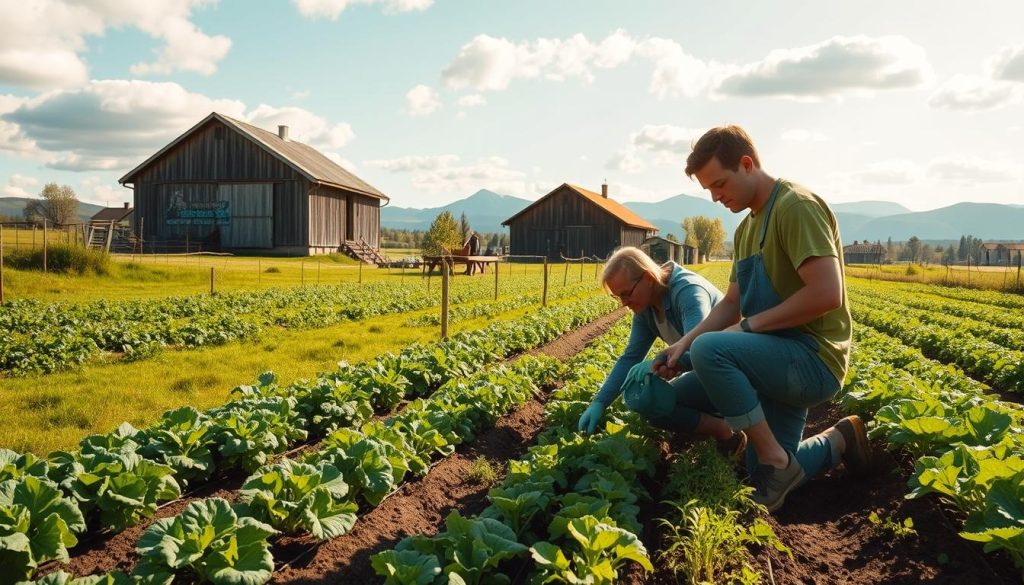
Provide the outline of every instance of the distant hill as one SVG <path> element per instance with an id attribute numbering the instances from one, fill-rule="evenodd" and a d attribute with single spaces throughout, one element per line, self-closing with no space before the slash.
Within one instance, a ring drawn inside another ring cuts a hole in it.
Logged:
<path id="1" fill-rule="evenodd" d="M 21 197 L 0 197 L 0 215 L 15 217 L 19 219 L 23 218 L 23 211 L 26 204 L 30 199 Z M 83 222 L 87 221 L 100 210 L 104 208 L 103 206 L 79 201 L 78 208 L 77 218 L 79 222 Z"/>
<path id="2" fill-rule="evenodd" d="M 1024 207 L 1009 205 L 982 203 L 959 203 L 951 206 L 933 210 L 900 214 L 891 216 L 874 218 L 860 226 L 855 233 L 850 234 L 843 228 L 844 240 L 885 240 L 891 236 L 895 240 L 904 240 L 914 235 L 924 240 L 955 239 L 967 233 L 986 240 L 1024 240 Z"/>
<path id="3" fill-rule="evenodd" d="M 863 216 L 870 218 L 912 213 L 911 210 L 898 203 L 882 201 L 861 201 L 863 202 L 841 203 L 837 203 L 831 204 L 832 209 L 837 213 L 842 213 Z"/>
<path id="4" fill-rule="evenodd" d="M 844 242 L 888 240 L 904 241 L 913 236 L 926 240 L 956 241 L 963 235 L 969 234 L 987 240 L 1024 240 L 1024 206 L 974 203 L 962 203 L 939 209 L 914 213 L 900 204 L 880 200 L 833 204 Z M 404 208 L 386 207 L 382 209 L 382 225 L 395 228 L 428 229 L 431 221 L 442 211 L 449 210 L 458 218 L 464 211 L 474 229 L 484 232 L 501 232 L 500 223 L 529 205 L 532 201 L 481 189 L 469 197 L 442 207 L 421 210 Z M 746 213 L 734 214 L 705 196 L 681 194 L 656 202 L 624 202 L 625 206 L 657 226 L 661 235 L 673 234 L 682 239 L 681 219 L 689 216 L 702 215 L 721 219 L 730 240 L 735 229 Z"/>
<path id="5" fill-rule="evenodd" d="M 444 211 L 452 212 L 457 221 L 464 212 L 473 229 L 485 233 L 499 233 L 504 229 L 500 223 L 515 214 L 533 202 L 529 200 L 507 195 L 502 195 L 485 189 L 481 189 L 468 197 L 441 207 L 421 209 L 387 206 L 381 209 L 381 225 L 388 228 L 416 230 L 427 230 L 437 215 Z"/>

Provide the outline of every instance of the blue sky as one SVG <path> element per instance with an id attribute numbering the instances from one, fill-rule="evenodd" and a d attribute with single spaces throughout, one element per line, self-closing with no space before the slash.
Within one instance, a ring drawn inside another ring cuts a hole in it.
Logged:
<path id="1" fill-rule="evenodd" d="M 596 189 L 607 179 L 613 197 L 623 201 L 656 201 L 681 193 L 701 195 L 700 187 L 681 172 L 691 142 L 707 128 L 726 123 L 743 124 L 756 140 L 767 172 L 803 183 L 831 202 L 887 200 L 921 211 L 964 201 L 1024 204 L 1024 165 L 1019 161 L 1024 134 L 1024 6 L 1019 0 L 982 1 L 742 2 L 534 0 L 145 0 L 0 0 L 0 196 L 35 196 L 47 181 L 72 185 L 84 201 L 117 205 L 131 196 L 116 179 L 214 110 L 269 129 L 288 123 L 293 138 L 315 146 L 390 196 L 395 206 L 433 208 L 485 188 L 534 200 L 564 181 Z"/>

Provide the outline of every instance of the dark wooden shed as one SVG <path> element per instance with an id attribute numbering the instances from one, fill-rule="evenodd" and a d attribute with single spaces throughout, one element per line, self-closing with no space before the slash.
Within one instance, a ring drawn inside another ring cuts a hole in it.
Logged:
<path id="1" fill-rule="evenodd" d="M 843 260 L 845 264 L 881 264 L 885 262 L 887 253 L 886 248 L 880 244 L 860 243 L 855 241 L 854 244 L 843 247 Z"/>
<path id="2" fill-rule="evenodd" d="M 380 248 L 380 206 L 388 204 L 388 197 L 309 146 L 288 138 L 288 126 L 280 126 L 276 134 L 214 112 L 121 178 L 119 182 L 134 189 L 134 232 L 144 238 L 146 249 L 177 248 L 185 242 L 228 250 L 249 250 L 283 254 L 307 255 L 343 251 L 352 247 Z"/>
<path id="3" fill-rule="evenodd" d="M 696 248 L 671 240 L 666 239 L 659 236 L 655 236 L 647 239 L 640 247 L 653 259 L 660 264 L 671 261 L 681 264 L 694 264 L 698 262 Z"/>
<path id="4" fill-rule="evenodd" d="M 501 224 L 510 227 L 510 255 L 538 255 L 557 260 L 561 255 L 568 257 L 591 256 L 605 258 L 620 246 L 639 246 L 657 232 L 657 228 L 634 212 L 608 197 L 606 184 L 599 194 L 568 183 L 564 183 Z"/>

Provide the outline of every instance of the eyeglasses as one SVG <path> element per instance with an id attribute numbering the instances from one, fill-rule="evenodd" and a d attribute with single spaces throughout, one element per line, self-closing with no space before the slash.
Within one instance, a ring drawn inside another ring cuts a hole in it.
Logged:
<path id="1" fill-rule="evenodd" d="M 632 286 L 628 292 L 624 294 L 612 294 L 616 297 L 623 303 L 625 303 L 630 299 L 632 295 L 639 283 L 643 278 L 644 274 L 641 274 L 634 282 Z"/>

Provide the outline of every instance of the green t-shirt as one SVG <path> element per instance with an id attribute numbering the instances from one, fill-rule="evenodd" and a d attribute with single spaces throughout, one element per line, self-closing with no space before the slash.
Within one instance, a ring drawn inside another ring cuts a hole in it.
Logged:
<path id="1" fill-rule="evenodd" d="M 785 300 L 805 285 L 796 270 L 807 258 L 831 256 L 839 259 L 841 270 L 844 265 L 840 232 L 834 214 L 822 199 L 802 186 L 780 178 L 776 184 L 778 190 L 775 203 L 770 215 L 763 250 L 763 260 L 770 280 L 779 297 Z M 800 327 L 802 331 L 813 336 L 818 343 L 818 355 L 840 382 L 844 379 L 848 365 L 852 332 L 844 275 L 842 306 Z M 731 283 L 736 281 L 736 263 L 757 253 L 763 219 L 763 215 L 750 212 L 737 227 L 734 238 L 735 259 L 730 279 Z M 762 214 L 768 209 L 767 205 L 760 210 Z"/>

